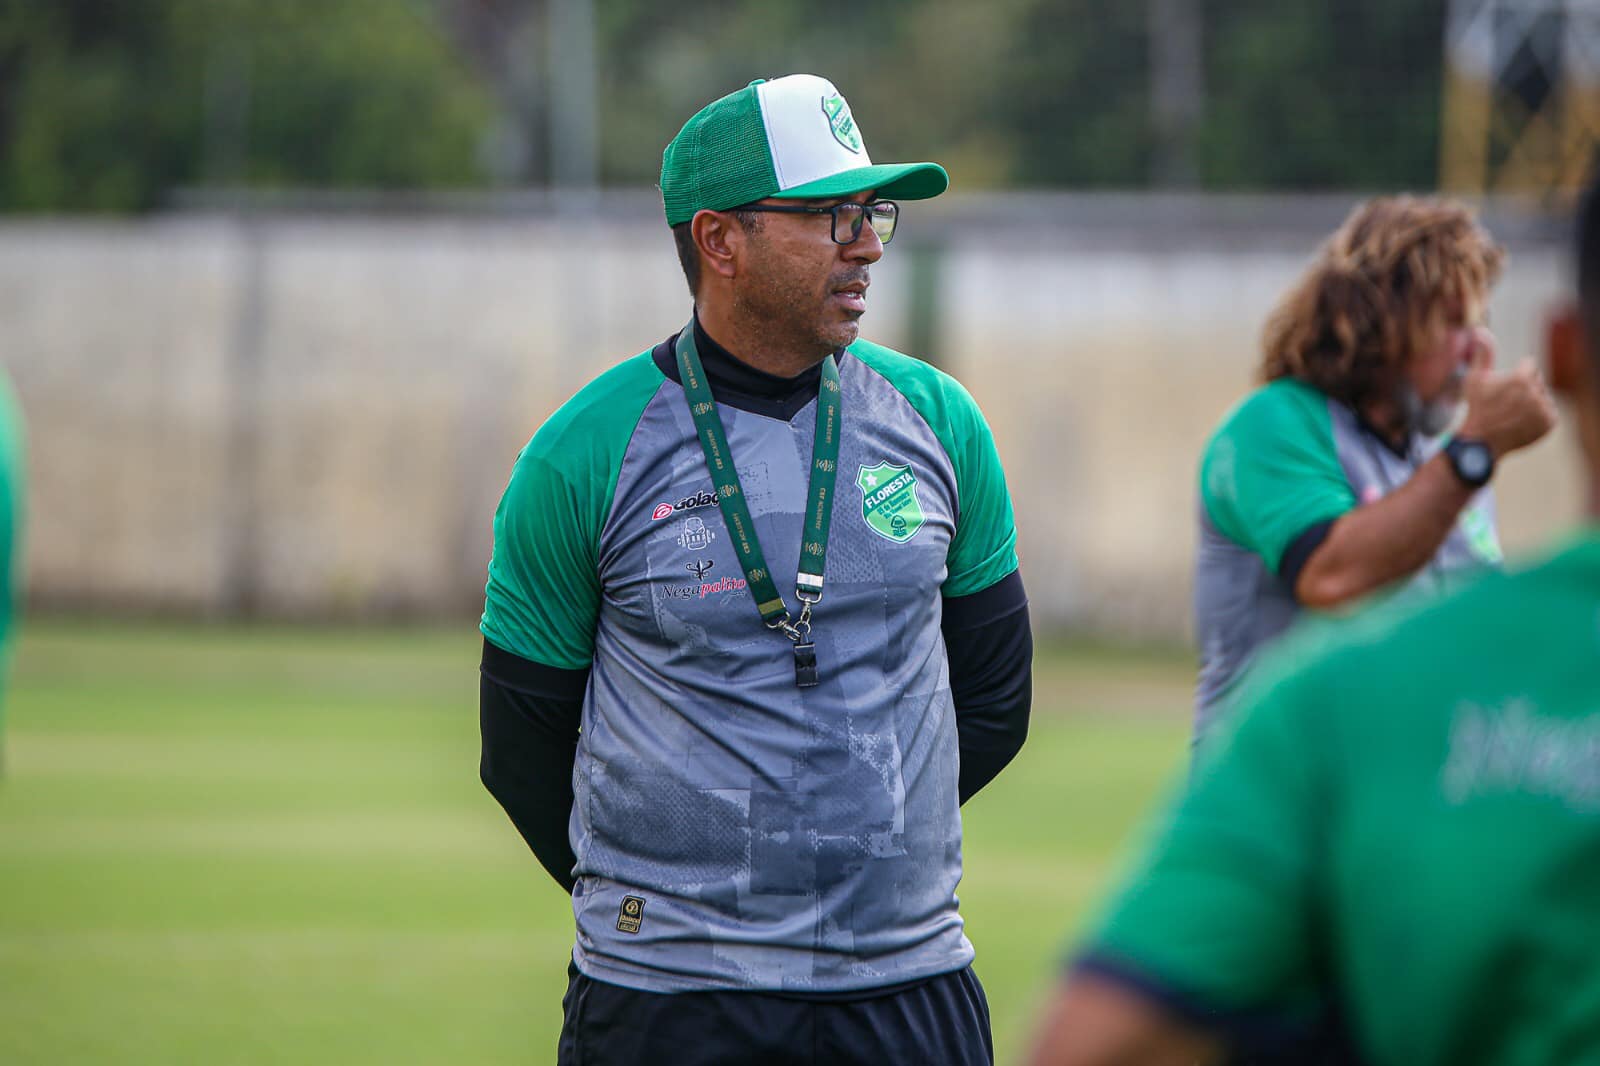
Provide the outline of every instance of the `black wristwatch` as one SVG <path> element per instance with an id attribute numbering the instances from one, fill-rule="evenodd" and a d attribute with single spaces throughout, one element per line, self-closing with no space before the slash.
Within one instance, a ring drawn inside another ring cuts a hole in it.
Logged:
<path id="1" fill-rule="evenodd" d="M 1466 484 L 1475 488 L 1485 486 L 1493 475 L 1495 464 L 1494 456 L 1486 443 L 1481 440 L 1466 438 L 1453 438 L 1445 445 L 1443 450 L 1457 476 Z"/>

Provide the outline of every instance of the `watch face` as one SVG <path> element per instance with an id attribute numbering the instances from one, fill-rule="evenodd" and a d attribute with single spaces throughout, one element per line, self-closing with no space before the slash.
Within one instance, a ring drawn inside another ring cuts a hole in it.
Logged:
<path id="1" fill-rule="evenodd" d="M 1487 448 L 1479 442 L 1462 443 L 1454 449 L 1453 460 L 1459 475 L 1469 482 L 1480 483 L 1487 480 L 1492 470 L 1492 460 Z"/>

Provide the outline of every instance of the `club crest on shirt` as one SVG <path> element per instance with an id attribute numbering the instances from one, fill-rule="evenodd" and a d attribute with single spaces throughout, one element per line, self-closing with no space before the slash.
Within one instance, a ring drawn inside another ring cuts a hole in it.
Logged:
<path id="1" fill-rule="evenodd" d="M 878 535 L 896 543 L 906 543 L 922 528 L 926 517 L 918 497 L 916 475 L 909 465 L 899 465 L 883 462 L 873 466 L 859 467 L 856 482 L 863 495 L 862 508 L 863 516 L 869 529 Z"/>

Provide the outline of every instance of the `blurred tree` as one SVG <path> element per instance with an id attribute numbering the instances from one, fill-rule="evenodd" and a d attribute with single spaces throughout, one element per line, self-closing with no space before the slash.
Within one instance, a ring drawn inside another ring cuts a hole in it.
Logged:
<path id="1" fill-rule="evenodd" d="M 1024 185 L 1143 186 L 1151 167 L 1154 134 L 1150 118 L 1148 24 L 1145 2 L 1109 4 L 1088 0 L 1035 4 L 1018 26 L 1010 51 L 1013 60 L 996 71 L 1010 105 L 998 113 L 1017 147 L 1011 177 Z"/>
<path id="2" fill-rule="evenodd" d="M 0 13 L 0 201 L 12 209 L 91 208 L 123 210 L 146 205 L 151 191 L 188 177 L 193 154 L 184 152 L 183 98 L 196 94 L 195 71 L 170 68 L 171 13 L 149 4 L 64 0 L 47 4 L 13 0 Z"/>
<path id="3" fill-rule="evenodd" d="M 242 0 L 9 0 L 0 7 L 0 207 L 12 210 L 135 210 L 156 206 L 172 188 L 205 180 L 271 185 L 418 187 L 480 183 L 476 149 L 490 107 L 480 83 L 440 37 L 427 10 L 395 0 L 287 0 L 265 5 Z"/>
<path id="4" fill-rule="evenodd" d="M 395 0 L 301 0 L 263 5 L 244 0 L 182 0 L 185 10 L 228 18 L 217 29 L 243 35 L 252 59 L 250 77 L 253 88 L 245 178 L 253 184 L 400 187 L 478 184 L 483 179 L 476 152 L 491 109 L 481 84 L 441 37 L 428 9 Z"/>
<path id="5" fill-rule="evenodd" d="M 1207 100 L 1198 145 L 1203 184 L 1211 188 L 1254 189 L 1424 188 L 1433 186 L 1437 173 L 1445 11 L 1445 0 L 1323 0 L 1286 5 L 1278 0 L 1230 0 L 1205 6 Z"/>
<path id="6" fill-rule="evenodd" d="M 804 70 L 828 75 L 850 96 L 876 157 L 940 159 L 963 191 L 1006 186 L 1142 187 L 1156 180 L 1220 189 L 1428 187 L 1436 173 L 1445 0 L 991 0 L 883 0 L 870 6 L 844 0 L 592 0 L 598 63 L 598 172 L 603 184 L 654 184 L 665 142 L 696 107 L 753 79 Z M 0 210 L 138 210 L 160 205 L 173 188 L 198 184 L 410 188 L 549 182 L 552 102 L 572 87 L 551 84 L 563 42 L 553 38 L 549 0 L 0 0 Z M 1176 10 L 1187 18 L 1181 33 L 1161 22 Z M 1198 38 L 1203 71 L 1191 59 Z"/>
<path id="7" fill-rule="evenodd" d="M 482 157 L 489 175 L 497 185 L 528 184 L 539 180 L 542 174 L 546 121 L 540 45 L 545 23 L 545 0 L 436 0 L 441 21 L 457 47 L 488 85 L 496 102 L 496 113 L 482 141 Z"/>
<path id="8" fill-rule="evenodd" d="M 1217 0 L 1200 5 L 1205 98 L 1196 106 L 1191 136 L 1201 185 L 1215 189 L 1318 189 L 1432 186 L 1436 172 L 1445 0 L 1326 0 L 1289 4 L 1273 0 Z M 1150 103 L 1150 39 L 1161 5 L 1074 0 L 1040 1 L 1019 22 L 1008 63 L 992 72 L 1012 102 L 1000 110 L 1015 149 L 1014 180 L 1031 185 L 1141 186 L 1148 182 L 1157 145 Z"/>
<path id="9" fill-rule="evenodd" d="M 1021 14 L 1044 0 L 992 0 L 980 5 L 963 0 L 886 0 L 867 6 L 845 0 L 813 0 L 809 3 L 742 3 L 735 0 L 682 0 L 669 6 L 642 0 L 609 0 L 601 6 L 598 33 L 606 60 L 600 76 L 606 136 L 602 146 L 602 173 L 608 180 L 655 184 L 662 149 L 684 121 L 700 106 L 755 79 L 806 71 L 829 77 L 849 98 L 875 159 L 936 157 L 956 173 L 960 189 L 993 186 L 1008 180 L 1014 150 L 1007 131 L 1007 111 L 1017 102 L 998 95 L 995 82 L 1015 60 L 1012 26 Z"/>

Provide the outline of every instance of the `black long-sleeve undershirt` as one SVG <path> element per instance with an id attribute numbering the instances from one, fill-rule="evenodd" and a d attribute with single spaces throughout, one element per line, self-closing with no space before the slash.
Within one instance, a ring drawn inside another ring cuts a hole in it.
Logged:
<path id="1" fill-rule="evenodd" d="M 482 740 L 480 775 L 485 786 L 503 807 L 539 862 L 570 893 L 575 883 L 573 869 L 576 860 L 569 841 L 568 828 L 574 800 L 572 780 L 588 669 L 565 670 L 538 664 L 505 651 L 485 640 L 480 671 L 480 725 Z"/>
<path id="2" fill-rule="evenodd" d="M 949 675 L 960 751 L 959 801 L 963 804 L 985 786 L 1017 755 L 1026 739 L 1031 705 L 1031 667 L 1033 647 L 1027 600 L 1019 570 L 994 585 L 969 596 L 944 599 L 941 627 L 949 662 Z"/>
<path id="3" fill-rule="evenodd" d="M 588 670 L 562 670 L 531 662 L 484 641 L 480 676 L 481 778 L 504 809 L 540 863 L 570 893 L 575 860 L 568 834 L 573 801 L 572 779 Z M 1031 700 L 1032 636 L 1020 573 L 1015 573 L 974 595 L 944 599 L 942 629 L 946 644 L 960 758 L 958 800 L 964 804 L 1014 759 L 1026 738 Z"/>

